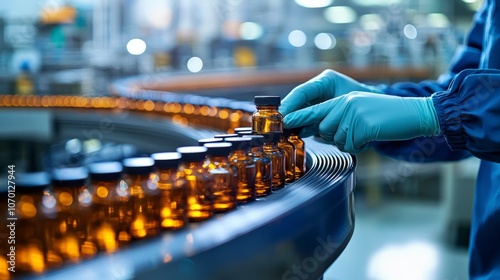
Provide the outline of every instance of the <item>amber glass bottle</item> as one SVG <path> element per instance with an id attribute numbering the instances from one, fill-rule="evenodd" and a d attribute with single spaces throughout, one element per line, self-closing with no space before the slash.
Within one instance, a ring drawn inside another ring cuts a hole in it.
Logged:
<path id="1" fill-rule="evenodd" d="M 188 219 L 192 222 L 196 222 L 205 220 L 213 216 L 213 189 L 209 174 L 204 170 L 203 166 L 206 156 L 207 148 L 198 146 L 187 146 L 177 148 L 177 151 L 182 155 L 181 160 L 181 164 L 179 167 L 180 175 L 186 182 Z"/>
<path id="2" fill-rule="evenodd" d="M 224 142 L 223 138 L 202 138 L 204 139 L 199 139 L 198 142 L 199 146 L 204 146 L 204 144 L 211 143 L 215 143 Z"/>
<path id="3" fill-rule="evenodd" d="M 211 178 L 213 184 L 214 204 L 214 212 L 225 212 L 230 210 L 236 208 L 237 204 L 236 195 L 237 187 L 232 180 L 233 174 L 231 167 L 228 160 L 228 157 L 231 152 L 232 143 L 208 143 L 204 145 L 207 149 L 207 158 L 204 164 L 204 166 Z"/>
<path id="4" fill-rule="evenodd" d="M 14 256 L 15 270 L 16 274 L 33 273 L 37 274 L 42 273 L 48 269 L 57 267 L 61 265 L 64 260 L 48 251 L 46 236 L 48 222 L 55 218 L 56 205 L 54 197 L 47 191 L 50 185 L 50 178 L 48 174 L 44 172 L 15 174 L 15 191 L 5 195 L 5 208 L 2 208 L 2 213 L 5 213 L 5 220 L 8 224 L 3 226 L 2 235 L 13 236 L 15 243 L 9 242 L 5 239 L 6 244 L 2 244 L 2 247 L 10 249 L 10 246 L 15 246 L 13 253 L 9 250 L 6 252 Z M 12 222 L 14 223 L 14 227 L 8 227 Z M 7 207 L 16 210 L 7 211 Z M 7 220 L 7 219 L 17 218 L 17 220 Z M 2 257 L 11 257 L 6 255 L 2 255 Z M 49 260 L 48 257 L 55 257 Z"/>
<path id="5" fill-rule="evenodd" d="M 295 147 L 296 154 L 295 159 L 295 178 L 298 179 L 304 175 L 306 171 L 306 152 L 305 143 L 299 136 L 300 128 L 299 130 L 295 129 L 290 129 L 292 130 L 285 130 L 285 133 L 290 136 L 288 136 L 288 141 L 292 143 Z"/>
<path id="6" fill-rule="evenodd" d="M 284 151 L 277 146 L 281 136 L 281 133 L 267 133 L 263 134 L 264 138 L 263 152 L 271 157 L 272 165 L 272 190 L 274 191 L 283 188 L 285 185 L 285 158 Z"/>
<path id="7" fill-rule="evenodd" d="M 280 140 L 278 143 L 278 147 L 284 151 L 285 169 L 285 182 L 288 183 L 292 183 L 295 179 L 295 165 L 296 151 L 295 147 L 292 143 L 287 140 L 287 136 L 283 133 L 284 134 L 281 134 Z"/>
<path id="8" fill-rule="evenodd" d="M 272 193 L 272 162 L 271 157 L 263 152 L 264 136 L 260 135 L 250 135 L 246 136 L 252 139 L 250 143 L 251 147 L 249 153 L 254 160 L 256 172 L 255 178 L 255 182 L 256 196 L 261 197 L 266 196 Z"/>
<path id="9" fill-rule="evenodd" d="M 280 97 L 276 96 L 255 96 L 255 104 L 258 110 L 254 112 L 252 116 L 252 128 L 255 133 L 259 134 L 275 132 L 283 132 L 283 117 L 278 110 L 280 103 Z"/>
<path id="10" fill-rule="evenodd" d="M 110 253 L 115 252 L 120 246 L 129 242 L 131 238 L 128 232 L 130 227 L 129 220 L 127 220 L 128 203 L 130 198 L 130 192 L 127 185 L 121 179 L 123 169 L 121 162 L 104 162 L 100 163 L 93 163 L 88 165 L 90 181 L 90 187 L 93 198 L 92 215 L 90 227 L 90 235 L 97 245 L 100 251 Z"/>
<path id="11" fill-rule="evenodd" d="M 180 164 L 181 154 L 176 152 L 166 152 L 164 153 L 157 153 L 150 155 L 155 161 L 156 170 L 158 177 L 158 187 L 161 192 L 160 204 L 159 207 L 161 207 L 160 214 L 160 225 L 162 229 L 171 230 L 176 230 L 185 226 L 187 222 L 187 196 L 185 180 L 180 178 L 178 169 Z"/>
<path id="12" fill-rule="evenodd" d="M 154 236 L 159 233 L 160 209 L 159 205 L 160 193 L 157 184 L 158 179 L 154 171 L 154 160 L 149 157 L 126 158 L 122 163 L 124 168 L 123 179 L 130 192 L 130 198 L 128 204 L 127 218 L 129 222 L 129 232 L 132 239 L 141 239 Z"/>
<path id="13" fill-rule="evenodd" d="M 54 196 L 57 204 L 57 213 L 56 226 L 51 228 L 53 232 L 48 246 L 61 255 L 66 260 L 72 262 L 77 262 L 84 258 L 94 256 L 97 252 L 97 246 L 89 234 L 89 226 L 91 218 L 92 202 L 92 196 L 87 187 L 87 179 L 88 173 L 85 167 L 74 167 L 72 168 L 63 168 L 53 170 L 52 179 L 52 184 Z"/>
<path id="14" fill-rule="evenodd" d="M 252 156 L 249 155 L 250 145 L 251 138 L 243 137 L 234 137 L 232 138 L 226 138 L 225 141 L 232 144 L 231 153 L 229 156 L 229 160 L 233 173 L 233 177 L 236 182 L 237 188 L 237 199 L 238 203 L 247 203 L 255 200 L 256 196 L 255 189 L 255 164 Z"/>

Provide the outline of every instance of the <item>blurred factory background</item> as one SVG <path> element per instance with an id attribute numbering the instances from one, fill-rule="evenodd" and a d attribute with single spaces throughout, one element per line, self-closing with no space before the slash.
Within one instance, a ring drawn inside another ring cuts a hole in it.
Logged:
<path id="1" fill-rule="evenodd" d="M 254 95 L 265 93 L 285 96 L 291 88 L 311 77 L 322 69 L 332 68 L 368 83 L 380 83 L 432 79 L 446 69 L 455 49 L 463 40 L 474 12 L 481 4 L 481 0 L 249 0 L 15 0 L 0 5 L 0 94 L 16 96 L 62 96 L 101 97 L 141 94 L 142 99 L 155 91 L 161 92 L 170 91 L 251 102 Z M 359 155 L 356 196 L 356 229 L 349 246 L 324 276 L 324 280 L 362 279 L 467 279 L 467 243 L 477 162 L 473 159 L 448 164 L 414 164 L 381 157 L 372 150 Z M 70 166 L 84 161 L 117 160 L 146 152 L 131 139 L 104 143 L 90 130 L 86 138 L 55 139 L 50 136 L 54 128 L 46 121 L 52 117 L 29 109 L 19 113 L 0 108 L 0 166 L 15 163 L 19 171 L 42 171 L 55 163 Z M 233 86 L 223 78 L 233 75 L 252 78 L 243 86 Z M 229 86 L 215 87 L 206 80 L 214 79 L 216 84 Z M 209 86 L 196 86 L 198 79 Z M 186 78 L 188 85 L 175 82 Z M 12 104 L 4 99 L 3 108 Z"/>

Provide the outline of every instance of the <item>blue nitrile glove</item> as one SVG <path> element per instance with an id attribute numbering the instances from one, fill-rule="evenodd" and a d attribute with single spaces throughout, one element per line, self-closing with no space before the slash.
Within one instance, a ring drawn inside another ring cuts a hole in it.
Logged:
<path id="1" fill-rule="evenodd" d="M 317 104 L 353 91 L 361 91 L 383 93 L 380 89 L 360 83 L 349 77 L 333 70 L 326 70 L 317 76 L 293 89 L 282 101 L 279 110 L 284 116 L 290 113 L 303 108 Z"/>
<path id="2" fill-rule="evenodd" d="M 405 140 L 421 136 L 434 136 L 440 133 L 439 123 L 432 99 L 420 97 L 415 98 L 384 95 L 365 92 L 352 92 L 352 93 L 338 97 L 316 105 L 291 113 L 284 118 L 284 128 L 290 128 L 306 126 L 310 127 L 316 127 L 318 131 L 303 131 L 303 137 L 318 133 L 325 141 L 333 141 L 340 150 L 354 154 L 366 150 L 370 141 L 382 141 Z"/>

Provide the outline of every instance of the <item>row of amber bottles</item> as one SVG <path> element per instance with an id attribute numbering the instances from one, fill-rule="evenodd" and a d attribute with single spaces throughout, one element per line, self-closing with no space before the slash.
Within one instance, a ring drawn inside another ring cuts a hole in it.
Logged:
<path id="1" fill-rule="evenodd" d="M 264 135 L 270 133 L 282 133 L 277 146 L 282 149 L 285 154 L 285 179 L 288 184 L 301 177 L 305 172 L 305 146 L 303 141 L 298 136 L 299 130 L 283 130 L 283 117 L 278 110 L 281 103 L 279 96 L 256 96 L 254 100 L 257 109 L 252 116 L 252 133 Z M 244 130 L 238 131 L 236 130 L 241 135 L 246 136 L 250 133 Z"/>

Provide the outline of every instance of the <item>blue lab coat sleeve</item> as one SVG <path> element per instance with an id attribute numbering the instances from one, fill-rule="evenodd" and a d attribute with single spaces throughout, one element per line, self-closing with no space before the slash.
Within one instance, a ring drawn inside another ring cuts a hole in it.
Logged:
<path id="1" fill-rule="evenodd" d="M 385 85 L 380 86 L 385 94 L 406 97 L 427 97 L 437 92 L 446 92 L 456 75 L 466 69 L 477 69 L 480 63 L 481 57 L 483 50 L 484 30 L 487 14 L 487 5 L 483 5 L 481 9 L 474 15 L 474 21 L 465 41 L 465 44 L 457 49 L 450 64 L 449 70 L 434 81 L 425 81 L 418 83 L 403 82 L 394 84 L 389 86 Z M 469 157 L 472 154 L 466 150 L 452 150 L 445 140 L 445 136 L 438 136 L 436 137 L 424 137 L 407 141 L 385 142 L 377 142 L 371 143 L 373 147 L 382 154 L 398 159 L 416 162 L 453 161 Z"/>
<path id="2" fill-rule="evenodd" d="M 439 120 L 441 130 L 452 150 L 468 150 L 475 156 L 481 159 L 500 163 L 500 70 L 492 69 L 469 69 L 461 72 L 456 76 L 448 90 L 435 93 L 432 97 Z"/>

